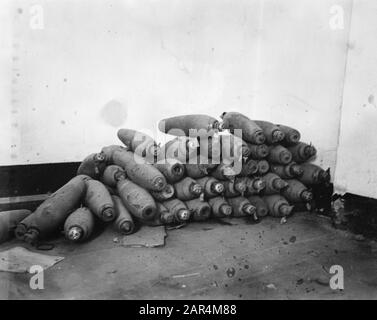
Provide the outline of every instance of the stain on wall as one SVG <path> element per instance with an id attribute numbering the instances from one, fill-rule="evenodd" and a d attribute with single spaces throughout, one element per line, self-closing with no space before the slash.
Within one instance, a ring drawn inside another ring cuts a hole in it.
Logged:
<path id="1" fill-rule="evenodd" d="M 100 112 L 101 117 L 105 123 L 106 123 L 116 128 L 121 126 L 124 125 L 127 119 L 128 109 L 127 111 L 127 106 L 116 100 L 110 100 L 110 101 L 106 103 L 103 107 Z"/>

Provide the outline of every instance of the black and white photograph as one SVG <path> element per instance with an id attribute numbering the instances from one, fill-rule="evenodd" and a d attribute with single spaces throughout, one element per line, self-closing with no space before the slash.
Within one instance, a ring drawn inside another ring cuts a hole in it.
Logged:
<path id="1" fill-rule="evenodd" d="M 0 0 L 0 300 L 120 300 L 138 303 L 123 309 L 136 319 L 210 317 L 228 316 L 233 319 L 250 314 L 251 305 L 241 303 L 245 300 L 377 300 L 377 1 L 370 0 Z"/>

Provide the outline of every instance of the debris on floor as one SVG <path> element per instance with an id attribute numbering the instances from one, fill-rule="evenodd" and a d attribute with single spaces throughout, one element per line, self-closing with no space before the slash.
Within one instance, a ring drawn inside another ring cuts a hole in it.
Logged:
<path id="1" fill-rule="evenodd" d="M 348 230 L 355 234 L 354 239 L 356 240 L 363 241 L 367 238 L 377 239 L 377 217 L 376 213 L 377 207 L 377 200 L 346 193 L 344 196 L 334 195 L 332 203 L 332 212 L 331 217 L 333 225 L 336 229 Z"/>
<path id="2" fill-rule="evenodd" d="M 127 247 L 145 247 L 149 248 L 156 247 L 160 247 L 165 245 L 165 239 L 167 236 L 164 226 L 154 227 L 142 226 L 138 232 L 133 234 L 121 237 L 119 242 L 122 246 Z"/>
<path id="3" fill-rule="evenodd" d="M 1 252 L 0 253 L 0 271 L 4 271 L 16 273 L 30 273 L 30 268 L 33 266 L 40 266 L 45 270 L 59 262 L 64 259 L 64 257 L 56 256 L 52 256 L 38 253 L 30 251 L 25 248 L 21 247 L 14 247 L 14 248 Z"/>
<path id="4" fill-rule="evenodd" d="M 277 290 L 276 286 L 272 283 L 271 284 L 267 284 L 266 287 L 269 289 Z"/>
<path id="5" fill-rule="evenodd" d="M 200 273 L 198 272 L 194 273 L 185 274 L 177 275 L 173 275 L 172 278 L 182 278 L 191 277 L 200 276 Z"/>
<path id="6" fill-rule="evenodd" d="M 53 255 L 64 256 L 65 259 L 45 272 L 45 290 L 31 290 L 29 286 L 30 276 L 0 271 L 0 284 L 5 286 L 3 291 L 11 299 L 179 299 L 183 300 L 204 299 L 238 299 L 241 293 L 243 299 L 377 299 L 377 290 L 376 274 L 377 262 L 376 255 L 371 254 L 370 247 L 354 240 L 344 231 L 331 228 L 328 220 L 306 212 L 294 214 L 289 220 L 287 225 L 280 226 L 279 221 L 271 217 L 267 217 L 258 224 L 251 225 L 239 218 L 237 226 L 215 224 L 210 221 L 202 223 L 190 223 L 184 228 L 168 232 L 165 246 L 158 248 L 125 248 L 119 244 L 113 244 L 112 239 L 118 236 L 115 229 L 109 228 L 94 239 L 79 246 L 61 239 L 53 251 Z M 331 289 L 330 284 L 324 285 L 334 274 L 329 273 L 332 265 L 344 266 L 345 288 L 342 292 Z M 212 225 L 213 230 L 205 233 L 202 229 Z M 289 240 L 293 235 L 298 239 L 293 244 Z M 267 289 L 267 284 L 273 284 L 277 289 Z M 290 245 L 283 245 L 282 239 L 286 240 Z M 240 244 L 241 237 L 247 239 Z M 17 242 L 13 241 L 9 246 Z"/>

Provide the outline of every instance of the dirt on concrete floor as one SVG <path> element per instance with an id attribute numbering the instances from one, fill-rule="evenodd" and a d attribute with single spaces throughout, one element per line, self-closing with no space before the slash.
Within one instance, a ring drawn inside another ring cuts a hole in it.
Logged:
<path id="1" fill-rule="evenodd" d="M 310 213 L 297 213 L 283 224 L 277 219 L 267 218 L 256 224 L 250 224 L 241 219 L 233 219 L 231 225 L 211 221 L 203 223 L 193 223 L 181 229 L 167 231 L 168 236 L 164 247 L 152 248 L 124 248 L 112 240 L 118 236 L 109 228 L 89 242 L 79 245 L 69 243 L 63 239 L 58 240 L 54 249 L 44 253 L 65 256 L 65 259 L 44 272 L 44 290 L 31 290 L 29 284 L 31 274 L 15 274 L 0 272 L 0 297 L 4 299 L 266 299 L 377 299 L 377 246 L 375 242 L 367 240 L 359 241 L 353 234 L 332 228 L 330 219 Z M 334 265 L 341 265 L 344 270 L 344 290 L 332 290 L 329 285 L 329 268 Z M 1 251 L 17 245 L 26 245 L 15 240 L 0 247 Z"/>

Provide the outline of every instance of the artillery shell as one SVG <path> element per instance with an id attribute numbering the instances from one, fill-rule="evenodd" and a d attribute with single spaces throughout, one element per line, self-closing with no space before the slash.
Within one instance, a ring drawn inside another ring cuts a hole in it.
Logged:
<path id="1" fill-rule="evenodd" d="M 157 209 L 157 213 L 154 219 L 153 220 L 143 221 L 146 225 L 151 226 L 157 226 L 173 224 L 175 221 L 175 217 L 163 204 L 156 202 Z"/>
<path id="2" fill-rule="evenodd" d="M 260 192 L 266 188 L 266 184 L 265 180 L 259 177 L 254 177 L 256 178 L 250 178 L 248 181 L 247 186 L 247 190 L 246 194 L 249 195 L 259 194 Z"/>
<path id="3" fill-rule="evenodd" d="M 225 181 L 223 182 L 224 186 L 224 196 L 227 198 L 237 197 L 244 194 L 247 190 L 248 178 L 246 178 L 236 177 L 234 180 L 230 181 Z"/>
<path id="4" fill-rule="evenodd" d="M 84 201 L 85 205 L 89 208 L 91 212 L 101 220 L 106 222 L 114 220 L 116 216 L 114 210 L 114 205 L 110 193 L 101 181 L 93 180 L 86 181 L 87 187 L 86 195 Z"/>
<path id="5" fill-rule="evenodd" d="M 113 188 L 116 187 L 118 181 L 126 178 L 126 174 L 123 168 L 119 166 L 115 165 L 109 165 L 105 169 L 101 178 L 101 182 L 106 185 Z"/>
<path id="6" fill-rule="evenodd" d="M 193 179 L 189 177 L 187 177 L 182 180 L 174 184 L 175 194 L 177 198 L 183 201 L 191 200 L 195 198 L 198 198 L 203 191 L 203 190 L 200 184 L 199 184 Z"/>
<path id="7" fill-rule="evenodd" d="M 87 187 L 85 182 L 91 179 L 91 178 L 85 175 L 79 175 L 70 180 L 69 182 L 55 192 L 40 205 L 33 213 L 28 216 L 17 225 L 15 232 L 16 237 L 29 243 L 34 244 L 40 239 L 45 237 L 58 230 L 64 223 L 70 213 L 79 206 L 85 194 Z"/>
<path id="8" fill-rule="evenodd" d="M 263 192 L 265 195 L 279 193 L 281 189 L 285 188 L 288 184 L 278 176 L 276 174 L 272 173 L 267 173 L 267 174 L 261 177 L 265 182 L 266 186 Z"/>
<path id="9" fill-rule="evenodd" d="M 289 179 L 303 175 L 303 171 L 302 167 L 294 162 L 289 163 L 291 164 L 286 165 L 282 165 L 274 164 L 270 166 L 270 171 L 273 173 L 277 174 L 280 178 L 285 179 Z"/>
<path id="10" fill-rule="evenodd" d="M 316 155 L 317 151 L 310 143 L 310 145 L 303 142 L 300 142 L 295 145 L 287 148 L 291 152 L 293 161 L 300 163 L 308 161 L 308 160 Z"/>
<path id="11" fill-rule="evenodd" d="M 224 112 L 221 116 L 223 121 L 220 125 L 220 129 L 229 129 L 232 133 L 236 129 L 242 129 L 242 139 L 248 142 L 256 144 L 262 144 L 265 142 L 266 138 L 261 128 L 253 121 L 244 115 L 240 113 L 236 112 Z"/>
<path id="12" fill-rule="evenodd" d="M 178 160 L 183 163 L 186 163 L 188 159 L 197 156 L 199 144 L 198 140 L 196 138 L 192 138 L 180 136 L 172 140 L 168 141 L 165 145 L 161 147 L 160 157 L 163 157 L 164 160 L 169 158 Z M 159 161 L 161 160 L 163 159 L 159 159 Z"/>
<path id="13" fill-rule="evenodd" d="M 125 206 L 120 197 L 116 196 L 112 196 L 112 198 L 114 205 L 116 216 L 117 217 L 114 222 L 114 227 L 115 225 L 116 230 L 125 235 L 132 234 L 134 231 L 135 227 L 134 222 L 131 215 Z"/>
<path id="14" fill-rule="evenodd" d="M 286 135 L 281 143 L 286 146 L 291 146 L 296 144 L 300 141 L 301 135 L 299 131 L 295 129 L 285 125 L 278 124 L 277 127 Z"/>
<path id="15" fill-rule="evenodd" d="M 300 164 L 303 171 L 302 175 L 297 179 L 299 180 L 306 185 L 314 185 L 322 183 L 326 183 L 330 181 L 330 170 L 324 170 L 320 167 L 316 165 L 309 163 Z"/>
<path id="16" fill-rule="evenodd" d="M 228 217 L 232 215 L 233 211 L 233 209 L 231 205 L 222 197 L 218 196 L 219 197 L 212 198 L 208 200 L 208 202 L 211 207 L 213 216 L 220 218 L 224 217 Z"/>
<path id="17" fill-rule="evenodd" d="M 69 215 L 64 224 L 64 234 L 66 239 L 75 242 L 80 242 L 88 239 L 92 233 L 94 228 L 95 223 L 95 219 L 92 213 L 87 207 L 82 207 L 77 209 Z"/>
<path id="18" fill-rule="evenodd" d="M 191 212 L 188 209 L 185 203 L 178 199 L 169 199 L 169 200 L 162 202 L 162 205 L 168 209 L 174 216 L 176 221 L 179 222 L 185 222 L 189 220 L 191 216 Z"/>
<path id="19" fill-rule="evenodd" d="M 17 225 L 18 224 L 28 216 L 31 214 L 31 210 L 21 209 L 20 210 L 16 210 L 6 211 L 0 212 L 0 244 L 10 239 L 14 236 L 14 232 Z"/>
<path id="20" fill-rule="evenodd" d="M 165 188 L 161 191 L 150 191 L 151 194 L 154 199 L 158 201 L 164 201 L 169 199 L 173 197 L 175 193 L 175 190 L 173 186 L 169 184 L 167 184 Z"/>
<path id="21" fill-rule="evenodd" d="M 116 145 L 110 145 L 102 148 L 100 153 L 105 159 L 105 161 L 107 165 L 112 164 L 114 164 L 113 157 L 114 152 L 117 151 L 128 151 L 128 148 L 124 146 Z"/>
<path id="22" fill-rule="evenodd" d="M 175 222 L 175 217 L 164 205 L 160 203 L 156 203 L 157 205 L 157 210 L 159 218 L 162 224 L 166 225 L 167 224 L 171 224 Z"/>
<path id="23" fill-rule="evenodd" d="M 132 129 L 119 129 L 117 133 L 119 139 L 127 146 L 129 150 L 142 157 L 146 157 L 148 159 L 152 160 L 159 156 L 160 148 L 154 140 L 153 138 L 146 134 Z"/>
<path id="24" fill-rule="evenodd" d="M 284 132 L 280 130 L 280 128 L 274 124 L 270 122 L 267 121 L 255 120 L 255 123 L 262 129 L 264 134 L 266 138 L 266 143 L 271 144 L 277 143 L 283 140 L 285 136 Z"/>
<path id="25" fill-rule="evenodd" d="M 202 221 L 206 220 L 210 217 L 211 213 L 211 208 L 208 202 L 202 201 L 198 199 L 194 199 L 185 202 L 189 210 L 191 211 L 192 215 L 194 221 Z"/>
<path id="26" fill-rule="evenodd" d="M 268 161 L 264 160 L 259 160 L 257 164 L 258 168 L 257 174 L 259 175 L 263 175 L 267 173 L 270 169 L 270 165 L 269 165 Z"/>
<path id="27" fill-rule="evenodd" d="M 214 118 L 213 117 L 201 114 L 192 114 L 190 115 L 185 115 L 168 118 L 161 120 L 158 125 L 159 130 L 162 132 L 178 136 L 188 136 L 193 137 L 213 134 L 213 133 L 218 130 L 219 121 Z"/>
<path id="28" fill-rule="evenodd" d="M 92 153 L 85 158 L 80 165 L 77 171 L 77 175 L 86 175 L 94 179 L 98 179 L 102 174 L 106 167 L 106 161 L 105 156 L 101 153 Z"/>
<path id="29" fill-rule="evenodd" d="M 114 164 L 118 165 L 125 169 L 128 178 L 132 180 L 133 182 L 146 189 L 155 191 L 159 191 L 163 190 L 166 186 L 166 180 L 162 173 L 156 168 L 152 165 L 148 163 L 144 159 L 130 151 L 122 150 L 115 150 L 113 154 L 113 158 Z"/>
<path id="30" fill-rule="evenodd" d="M 212 163 L 207 159 L 203 157 L 199 156 L 189 160 L 189 162 L 185 165 L 186 171 L 187 176 L 192 178 L 195 179 L 201 178 L 206 176 L 215 169 L 217 165 Z"/>
<path id="31" fill-rule="evenodd" d="M 292 156 L 291 152 L 287 149 L 280 145 L 275 145 L 277 146 L 271 146 L 269 150 L 269 154 L 267 158 L 268 161 L 272 163 L 285 165 L 289 164 L 292 160 Z"/>
<path id="32" fill-rule="evenodd" d="M 240 137 L 236 136 L 232 134 L 229 134 L 225 135 L 221 135 L 221 149 L 222 159 L 228 158 L 229 159 L 234 158 L 238 158 L 242 157 L 246 158 L 250 156 L 250 149 L 247 143 Z"/>
<path id="33" fill-rule="evenodd" d="M 287 200 L 282 196 L 278 194 L 273 194 L 275 195 L 269 195 L 262 197 L 263 200 L 266 204 L 268 208 L 269 212 L 270 215 L 276 217 L 281 217 L 290 215 L 293 209 L 293 206 L 290 206 Z"/>
<path id="34" fill-rule="evenodd" d="M 252 216 L 256 215 L 256 209 L 245 197 L 239 196 L 240 197 L 231 198 L 227 199 L 227 200 L 232 207 L 233 209 L 233 216 L 236 217 L 241 217 Z"/>
<path id="35" fill-rule="evenodd" d="M 179 161 L 175 159 L 168 159 L 170 158 L 159 161 L 153 165 L 164 175 L 164 176 L 169 183 L 174 183 L 179 181 L 182 180 L 185 174 L 185 165 L 183 164 Z"/>
<path id="36" fill-rule="evenodd" d="M 254 195 L 247 197 L 247 198 L 251 204 L 255 207 L 256 207 L 256 213 L 258 217 L 263 217 L 267 215 L 268 213 L 268 208 L 266 204 L 262 199 L 261 197 Z"/>
<path id="37" fill-rule="evenodd" d="M 269 154 L 269 148 L 266 144 L 262 144 L 258 145 L 252 144 L 249 143 L 248 145 L 250 152 L 250 157 L 255 160 L 260 160 L 266 158 Z"/>
<path id="38" fill-rule="evenodd" d="M 256 174 L 258 171 L 258 165 L 257 161 L 253 160 L 254 159 L 250 159 L 243 163 L 241 172 L 238 175 L 244 177 Z"/>
<path id="39" fill-rule="evenodd" d="M 156 214 L 156 204 L 153 198 L 149 192 L 135 183 L 128 179 L 118 181 L 117 189 L 119 196 L 122 200 L 125 206 L 130 212 L 134 216 L 141 220 L 153 220 Z"/>
<path id="40" fill-rule="evenodd" d="M 219 135 L 215 135 L 213 136 L 203 136 L 199 138 L 199 152 L 201 157 L 208 159 L 214 159 L 220 162 L 222 149 L 222 143 L 221 138 L 223 137 Z"/>
<path id="41" fill-rule="evenodd" d="M 201 185 L 204 195 L 206 199 L 210 198 L 215 197 L 224 192 L 224 187 L 223 183 L 212 177 L 208 176 L 195 180 Z"/>
<path id="42" fill-rule="evenodd" d="M 284 188 L 281 190 L 281 194 L 290 202 L 292 203 L 303 202 L 301 201 L 307 202 L 312 200 L 313 198 L 313 194 L 306 188 L 304 184 L 303 185 L 300 181 L 293 179 L 284 180 L 288 185 Z"/>
<path id="43" fill-rule="evenodd" d="M 211 173 L 211 175 L 215 178 L 219 180 L 233 180 L 235 177 L 239 172 L 237 172 L 232 164 L 226 164 L 223 162 L 222 161 Z"/>

